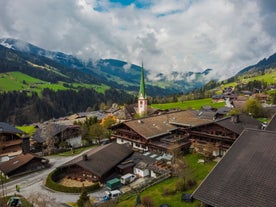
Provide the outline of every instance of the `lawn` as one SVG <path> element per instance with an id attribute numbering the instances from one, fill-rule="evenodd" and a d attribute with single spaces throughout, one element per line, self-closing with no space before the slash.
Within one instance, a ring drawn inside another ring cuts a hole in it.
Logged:
<path id="1" fill-rule="evenodd" d="M 163 194 L 165 190 L 174 190 L 177 182 L 179 178 L 174 177 L 166 180 L 147 189 L 141 193 L 141 198 L 143 201 L 143 197 L 150 197 L 152 200 L 155 207 L 157 207 L 164 203 L 170 204 L 173 207 L 195 207 L 199 205 L 199 201 L 195 201 L 192 203 L 186 203 L 181 201 L 182 192 L 177 192 L 176 194 L 164 196 Z M 184 192 L 191 194 L 202 181 L 215 165 L 216 163 L 211 161 L 204 164 L 198 163 L 198 159 L 202 159 L 201 155 L 193 154 L 188 154 L 181 159 L 188 165 L 187 171 L 191 172 L 193 177 L 196 181 L 197 184 L 191 189 Z M 119 202 L 117 206 L 120 207 L 125 207 L 134 206 L 135 202 L 136 196 L 129 197 L 129 199 Z"/>
<path id="2" fill-rule="evenodd" d="M 56 154 L 54 155 L 63 156 L 70 156 L 79 154 L 83 152 L 92 148 L 93 147 L 95 146 L 89 146 L 87 147 L 83 147 L 75 149 L 73 151 L 71 150 L 64 152 Z"/>
<path id="3" fill-rule="evenodd" d="M 205 105 L 211 106 L 215 108 L 223 107 L 225 106 L 225 102 L 213 103 L 211 98 L 205 98 L 207 99 L 192 100 L 188 101 L 171 103 L 159 104 L 152 104 L 151 107 L 156 108 L 163 110 L 175 108 L 185 110 L 189 108 L 197 110 L 201 108 L 203 106 L 207 106 Z"/>

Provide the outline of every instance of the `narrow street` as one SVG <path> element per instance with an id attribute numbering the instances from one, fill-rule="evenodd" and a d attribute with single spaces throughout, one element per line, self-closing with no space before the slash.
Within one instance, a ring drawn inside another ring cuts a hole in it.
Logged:
<path id="1" fill-rule="evenodd" d="M 43 180 L 47 178 L 47 175 L 57 167 L 71 160 L 80 155 L 74 155 L 76 156 L 68 157 L 54 156 L 48 157 L 49 161 L 50 161 L 51 167 L 47 169 L 24 176 L 17 179 L 4 184 L 4 193 L 7 195 L 11 195 L 16 194 L 16 185 L 20 185 L 20 192 L 18 193 L 27 198 L 36 196 L 41 197 L 48 199 L 53 203 L 61 204 L 69 202 L 75 202 L 79 199 L 79 194 L 74 194 L 58 192 L 47 189 L 43 184 Z M 101 201 L 104 194 L 104 190 L 99 190 L 88 195 L 92 196 L 95 200 L 95 202 Z M 59 205 L 62 206 L 64 205 Z"/>

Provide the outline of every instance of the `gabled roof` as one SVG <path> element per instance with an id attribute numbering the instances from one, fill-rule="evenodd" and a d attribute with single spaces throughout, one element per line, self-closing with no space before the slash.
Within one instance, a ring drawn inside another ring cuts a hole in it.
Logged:
<path id="1" fill-rule="evenodd" d="M 65 125 L 57 124 L 53 123 L 55 124 L 48 124 L 44 126 L 36 131 L 33 138 L 38 142 L 41 143 L 45 141 L 47 139 L 45 138 L 53 137 L 62 132 L 68 129 L 80 129 L 80 126 L 74 125 Z"/>
<path id="2" fill-rule="evenodd" d="M 36 159 L 47 160 L 47 159 L 39 157 L 33 154 L 29 153 L 25 154 L 21 154 L 17 156 L 16 157 L 4 162 L 0 163 L 0 171 L 7 175 L 30 162 L 32 160 L 36 158 Z"/>
<path id="3" fill-rule="evenodd" d="M 257 119 L 252 118 L 252 117 L 245 114 L 239 114 L 241 115 L 229 117 L 221 119 L 216 121 L 217 124 L 234 132 L 238 134 L 241 134 L 242 131 L 247 128 L 260 129 L 261 129 L 262 125 Z"/>
<path id="4" fill-rule="evenodd" d="M 100 177 L 104 175 L 121 162 L 128 157 L 133 153 L 133 150 L 129 147 L 125 145 L 115 143 L 112 143 L 105 145 L 95 148 L 92 149 L 86 153 L 87 159 L 88 160 L 84 160 L 83 157 L 84 155 L 79 156 L 76 158 L 62 165 L 61 168 L 70 166 L 75 165 L 82 167 L 82 168 L 87 170 Z"/>
<path id="5" fill-rule="evenodd" d="M 275 113 L 270 121 L 266 127 L 265 130 L 276 131 L 276 113 Z"/>
<path id="6" fill-rule="evenodd" d="M 122 124 L 124 124 L 145 138 L 148 139 L 168 134 L 172 131 L 176 130 L 179 128 L 175 125 L 181 126 L 190 127 L 203 124 L 212 122 L 212 120 L 204 119 L 199 118 L 196 113 L 192 111 L 186 110 L 188 111 L 181 111 L 170 113 L 154 116 L 142 118 L 142 119 L 127 121 Z"/>
<path id="7" fill-rule="evenodd" d="M 246 129 L 242 133 L 219 163 L 215 167 L 196 190 L 193 194 L 194 198 L 201 201 L 206 204 L 213 206 L 225 207 L 234 206 L 276 206 L 276 155 L 276 132 L 262 130 Z"/>
<path id="8" fill-rule="evenodd" d="M 0 122 L 0 133 L 4 133 L 17 134 L 24 134 L 24 132 L 6 123 L 2 122 Z"/>

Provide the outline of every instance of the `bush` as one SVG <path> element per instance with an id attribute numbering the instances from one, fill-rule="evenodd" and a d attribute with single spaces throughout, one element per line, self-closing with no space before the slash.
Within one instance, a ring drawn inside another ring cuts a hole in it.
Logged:
<path id="1" fill-rule="evenodd" d="M 150 196 L 146 196 L 142 198 L 142 204 L 147 207 L 153 207 L 154 206 L 152 198 Z"/>
<path id="2" fill-rule="evenodd" d="M 176 194 L 176 190 L 174 189 L 165 188 L 162 195 L 164 196 L 175 195 Z"/>
<path id="3" fill-rule="evenodd" d="M 185 181 L 186 180 L 180 179 L 176 182 L 176 190 L 182 192 L 187 190 L 187 187 Z"/>
<path id="4" fill-rule="evenodd" d="M 56 191 L 70 193 L 81 193 L 82 191 L 82 187 L 70 187 L 64 186 L 56 182 L 60 179 L 61 175 L 60 170 L 55 169 L 57 170 L 52 171 L 48 176 L 45 184 L 47 187 Z M 97 183 L 95 184 L 90 186 L 84 187 L 85 191 L 87 192 L 91 192 L 97 190 L 95 189 L 99 189 L 99 183 Z"/>

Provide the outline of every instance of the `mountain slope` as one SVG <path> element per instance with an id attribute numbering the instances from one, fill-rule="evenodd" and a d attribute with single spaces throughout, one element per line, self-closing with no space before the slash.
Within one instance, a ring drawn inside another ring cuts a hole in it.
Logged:
<path id="1" fill-rule="evenodd" d="M 123 61 L 111 59 L 101 59 L 96 62 L 88 61 L 84 61 L 76 57 L 59 52 L 48 51 L 23 41 L 8 38 L 10 39 L 0 39 L 0 44 L 8 48 L 21 53 L 25 57 L 32 56 L 44 58 L 40 61 L 51 60 L 60 66 L 71 70 L 71 72 L 74 70 L 80 71 L 89 76 L 93 77 L 93 83 L 102 83 L 114 88 L 122 89 L 136 95 L 139 89 L 140 73 L 141 67 Z M 148 79 L 148 72 L 145 67 L 146 88 L 148 96 L 163 96 L 171 94 L 186 92 L 195 88 L 199 88 L 210 80 L 208 75 L 212 69 L 208 69 L 200 73 L 195 73 L 191 72 L 185 73 L 172 72 L 169 74 L 163 74 L 161 73 L 154 77 L 153 80 Z M 80 82 L 87 82 L 87 78 L 80 77 L 75 75 L 74 79 Z M 62 74 L 69 74 L 63 71 Z"/>
<path id="2" fill-rule="evenodd" d="M 265 69 L 276 68 L 276 53 L 274 53 L 274 54 L 267 58 L 265 58 L 257 63 L 257 64 L 250 66 L 247 67 L 238 72 L 235 76 L 236 77 L 243 75 L 246 73 L 261 72 L 263 72 Z"/>

